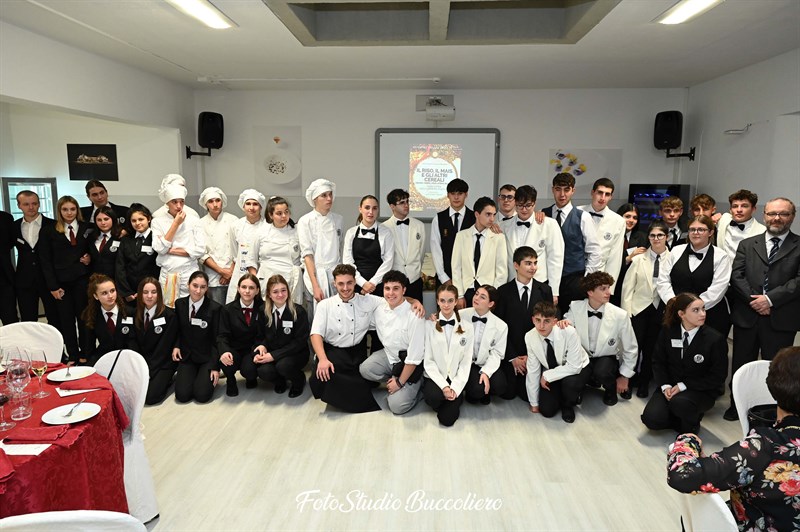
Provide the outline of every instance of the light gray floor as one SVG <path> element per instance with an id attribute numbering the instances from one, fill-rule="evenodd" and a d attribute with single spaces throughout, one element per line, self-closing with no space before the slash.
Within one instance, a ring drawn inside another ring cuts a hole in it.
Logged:
<path id="1" fill-rule="evenodd" d="M 275 394 L 268 385 L 247 391 L 240 380 L 240 397 L 224 397 L 224 383 L 216 391 L 212 403 L 179 405 L 171 395 L 163 404 L 144 409 L 145 441 L 156 485 L 161 517 L 147 528 L 158 531 L 356 530 L 606 530 L 611 531 L 680 530 L 677 496 L 666 484 L 666 447 L 675 437 L 674 432 L 649 433 L 638 419 L 646 401 L 635 397 L 610 408 L 602 404 L 602 392 L 588 389 L 573 425 L 529 413 L 525 402 L 495 400 L 490 406 L 463 405 L 460 420 L 450 429 L 439 427 L 434 413 L 422 402 L 406 415 L 398 418 L 386 410 L 385 391 L 374 392 L 385 411 L 358 415 L 337 412 L 312 398 L 308 389 L 297 400 Z M 721 416 L 728 403 L 725 397 L 706 415 L 700 434 L 709 453 L 735 441 L 741 436 L 739 422 L 725 422 Z M 475 509 L 476 503 L 489 499 L 493 509 Z M 441 505 L 439 509 L 420 509 L 421 503 Z M 469 509 L 444 505 L 471 505 Z"/>

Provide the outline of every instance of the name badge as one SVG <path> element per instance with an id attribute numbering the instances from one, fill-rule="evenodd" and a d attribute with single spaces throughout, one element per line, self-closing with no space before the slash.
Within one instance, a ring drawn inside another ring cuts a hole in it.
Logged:
<path id="1" fill-rule="evenodd" d="M 293 322 L 291 321 L 283 321 L 282 325 L 283 323 L 284 328 L 293 328 Z"/>
<path id="2" fill-rule="evenodd" d="M 120 322 L 123 324 L 133 324 L 133 318 L 131 317 L 126 317 Z"/>
<path id="3" fill-rule="evenodd" d="M 672 339 L 671 342 L 671 346 L 674 348 L 681 348 L 683 347 L 683 343 L 681 339 Z"/>
<path id="4" fill-rule="evenodd" d="M 361 233 L 360 238 L 365 239 L 375 240 L 375 234 L 371 233 L 366 233 L 368 234 L 362 234 Z"/>
<path id="5" fill-rule="evenodd" d="M 626 252 L 628 255 L 632 254 L 637 248 L 635 247 L 631 247 L 627 249 Z"/>
<path id="6" fill-rule="evenodd" d="M 191 321 L 191 325 L 196 326 L 202 326 L 203 322 L 204 321 L 198 318 L 192 318 Z"/>
<path id="7" fill-rule="evenodd" d="M 152 246 L 143 245 L 141 248 L 141 252 L 146 253 L 149 255 L 152 254 L 153 250 Z"/>
<path id="8" fill-rule="evenodd" d="M 113 242 L 110 248 L 111 253 L 112 252 L 116 252 L 118 250 L 119 246 L 120 245 L 118 241 L 114 241 L 116 242 Z"/>
<path id="9" fill-rule="evenodd" d="M 26 243 L 22 238 L 17 238 L 17 242 L 23 245 L 27 244 Z"/>
<path id="10" fill-rule="evenodd" d="M 161 325 L 165 325 L 166 321 L 167 320 L 163 317 L 159 317 L 159 318 L 154 319 L 152 323 L 155 326 Z"/>

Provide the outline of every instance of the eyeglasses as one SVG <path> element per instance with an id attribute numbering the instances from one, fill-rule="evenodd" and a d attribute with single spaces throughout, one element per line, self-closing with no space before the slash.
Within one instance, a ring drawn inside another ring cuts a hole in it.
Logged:
<path id="1" fill-rule="evenodd" d="M 499 196 L 498 194 L 498 198 L 503 201 L 512 201 L 515 199 L 515 195 L 500 194 Z"/>
<path id="2" fill-rule="evenodd" d="M 708 232 L 708 228 L 704 227 L 693 227 L 688 229 L 689 234 L 690 233 L 695 233 L 700 234 Z"/>
<path id="3" fill-rule="evenodd" d="M 661 240 L 666 238 L 666 234 L 660 233 L 656 233 L 658 234 L 650 234 L 648 235 L 649 239 L 656 240 Z"/>
<path id="4" fill-rule="evenodd" d="M 395 205 L 407 205 L 409 204 L 409 200 L 408 199 L 404 199 L 402 200 L 398 200 L 398 201 L 393 204 Z"/>
<path id="5" fill-rule="evenodd" d="M 789 218 L 794 215 L 794 213 L 788 212 L 764 212 L 765 216 L 771 218 Z"/>
<path id="6" fill-rule="evenodd" d="M 527 203 L 523 204 L 521 203 L 517 203 L 516 206 L 516 208 L 521 209 L 530 209 L 534 207 L 535 205 L 535 203 Z"/>

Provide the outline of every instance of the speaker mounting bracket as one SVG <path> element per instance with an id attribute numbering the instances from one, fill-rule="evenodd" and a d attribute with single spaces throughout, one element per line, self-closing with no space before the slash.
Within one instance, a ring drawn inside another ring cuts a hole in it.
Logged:
<path id="1" fill-rule="evenodd" d="M 696 151 L 695 147 L 691 147 L 688 153 L 670 153 L 670 149 L 666 149 L 666 158 L 671 158 L 688 157 L 690 161 L 695 161 L 695 155 Z"/>
<path id="2" fill-rule="evenodd" d="M 211 156 L 211 148 L 207 148 L 207 152 L 193 152 L 190 146 L 186 146 L 186 155 L 187 159 L 192 159 L 190 158 L 194 155 L 203 156 Z"/>

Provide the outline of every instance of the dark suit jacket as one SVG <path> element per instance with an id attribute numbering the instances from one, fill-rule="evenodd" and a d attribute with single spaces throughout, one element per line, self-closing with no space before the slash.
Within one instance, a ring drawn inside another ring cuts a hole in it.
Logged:
<path id="1" fill-rule="evenodd" d="M 106 243 L 101 253 L 95 244 L 96 239 L 100 233 L 96 228 L 89 238 L 89 244 L 88 248 L 91 259 L 90 269 L 92 273 L 98 273 L 106 275 L 112 279 L 116 279 L 116 270 L 117 256 L 120 251 L 121 242 L 119 238 L 111 237 Z"/>
<path id="2" fill-rule="evenodd" d="M 508 332 L 505 357 L 507 361 L 527 353 L 524 337 L 533 327 L 532 318 L 532 309 L 538 301 L 553 301 L 552 291 L 549 286 L 534 279 L 527 309 L 523 307 L 517 289 L 515 279 L 498 287 L 498 301 L 493 312 L 508 325 Z"/>
<path id="3" fill-rule="evenodd" d="M 672 339 L 681 340 L 681 328 L 679 324 L 670 328 L 663 328 L 657 340 L 653 356 L 653 373 L 655 382 L 659 388 L 664 384 L 674 385 L 682 381 L 689 390 L 707 393 L 715 397 L 722 395 L 728 370 L 727 341 L 719 332 L 707 326 L 702 326 L 693 339 L 686 353 L 681 355 L 682 348 L 672 346 Z"/>
<path id="4" fill-rule="evenodd" d="M 127 219 L 127 213 L 130 206 L 118 205 L 108 202 L 108 206 L 112 208 L 117 217 L 117 220 L 120 226 L 126 229 L 130 234 L 129 223 Z M 95 227 L 94 223 L 89 221 L 95 208 L 93 204 L 79 209 L 85 222 L 93 227 Z"/>
<path id="5" fill-rule="evenodd" d="M 11 257 L 11 252 L 15 245 L 14 219 L 8 212 L 0 211 L 0 282 L 9 286 L 13 286 L 14 282 L 14 269 Z"/>
<path id="6" fill-rule="evenodd" d="M 200 365 L 210 363 L 212 369 L 217 369 L 219 363 L 216 345 L 216 340 L 219 329 L 219 323 L 222 306 L 206 296 L 201 307 L 196 311 L 196 319 L 200 321 L 198 325 L 191 324 L 190 317 L 190 299 L 188 296 L 175 300 L 175 317 L 177 321 L 178 331 L 174 346 L 180 348 L 183 361 L 190 362 Z M 205 322 L 205 328 L 201 324 Z"/>
<path id="7" fill-rule="evenodd" d="M 92 236 L 92 229 L 85 223 L 79 222 L 76 236 L 77 244 L 73 247 L 63 233 L 57 232 L 55 224 L 42 228 L 37 246 L 40 256 L 43 274 L 49 290 L 53 291 L 59 288 L 61 283 L 72 282 L 83 276 L 88 277 L 89 267 L 82 264 L 79 259 L 89 250 L 89 240 Z"/>
<path id="8" fill-rule="evenodd" d="M 217 348 L 220 355 L 227 352 L 237 353 L 241 356 L 251 355 L 254 348 L 265 335 L 266 321 L 263 312 L 263 305 L 254 304 L 254 310 L 252 314 L 250 325 L 247 325 L 240 303 L 237 299 L 224 306 L 221 312 L 219 333 L 217 337 Z"/>
<path id="9" fill-rule="evenodd" d="M 148 364 L 151 379 L 160 369 L 174 369 L 175 364 L 172 359 L 172 352 L 177 337 L 178 327 L 174 311 L 167 307 L 160 315 L 155 317 L 153 321 L 158 321 L 160 317 L 165 319 L 166 323 L 157 325 L 151 324 L 145 332 L 142 325 L 134 322 L 134 326 L 130 327 L 129 333 L 126 338 L 127 347 L 141 354 Z"/>
<path id="10" fill-rule="evenodd" d="M 95 314 L 94 327 L 91 328 L 87 327 L 83 337 L 84 343 L 82 350 L 90 365 L 94 365 L 100 357 L 107 353 L 127 347 L 126 335 L 123 331 L 125 326 L 121 323 L 123 319 L 122 312 L 118 312 L 115 326 L 115 330 L 113 335 L 109 333 L 106 323 L 106 317 L 103 312 L 101 306 L 98 304 Z M 131 325 L 127 325 L 130 330 Z"/>
<path id="11" fill-rule="evenodd" d="M 303 307 L 298 305 L 294 307 L 298 317 L 293 318 L 287 306 L 284 311 L 281 317 L 282 322 L 287 322 L 291 321 L 293 325 L 289 333 L 285 333 L 283 328 L 278 329 L 274 318 L 271 326 L 265 328 L 265 332 L 263 344 L 276 361 L 289 356 L 293 356 L 304 353 L 307 358 L 309 354 L 308 344 L 310 329 L 310 325 L 307 313 Z"/>
<path id="12" fill-rule="evenodd" d="M 16 283 L 18 287 L 23 287 L 28 288 L 33 287 L 40 283 L 44 282 L 44 278 L 42 274 L 41 261 L 39 252 L 42 243 L 41 236 L 46 228 L 54 226 L 55 221 L 42 215 L 42 222 L 40 232 L 40 239 L 34 249 L 26 242 L 22 235 L 22 218 L 14 221 L 14 239 L 18 254 L 17 261 L 17 268 Z"/>
<path id="13" fill-rule="evenodd" d="M 160 269 L 156 262 L 157 255 L 155 251 L 151 251 L 149 255 L 141 251 L 143 245 L 152 247 L 152 231 L 141 243 L 137 243 L 135 235 L 122 237 L 120 248 L 116 253 L 116 280 L 118 291 L 125 297 L 136 294 L 139 282 L 144 278 L 149 276 L 159 279 Z"/>
<path id="14" fill-rule="evenodd" d="M 744 239 L 739 244 L 733 264 L 731 280 L 731 288 L 728 292 L 731 304 L 731 320 L 736 326 L 750 328 L 756 325 L 758 314 L 750 308 L 751 295 L 759 295 L 763 293 L 764 274 L 769 273 L 769 288 L 766 295 L 772 303 L 770 322 L 773 328 L 780 331 L 800 331 L 800 236 L 790 231 L 770 266 L 767 261 L 767 240 L 772 237 L 767 233 Z"/>

